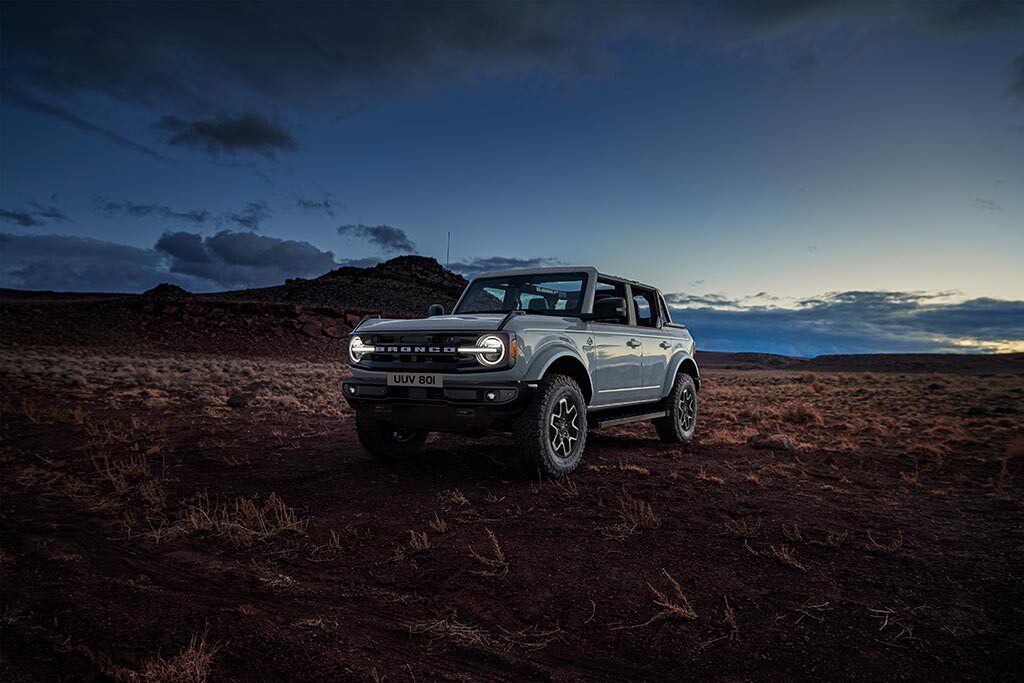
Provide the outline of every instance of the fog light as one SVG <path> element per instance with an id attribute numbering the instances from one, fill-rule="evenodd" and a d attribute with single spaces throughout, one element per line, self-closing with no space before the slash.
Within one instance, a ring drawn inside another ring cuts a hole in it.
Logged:
<path id="1" fill-rule="evenodd" d="M 497 395 L 494 391 L 490 391 L 485 394 L 485 398 L 489 401 L 493 401 L 497 399 Z"/>
<path id="2" fill-rule="evenodd" d="M 349 395 L 355 395 L 357 392 L 356 386 L 352 385 L 346 385 L 346 390 Z"/>

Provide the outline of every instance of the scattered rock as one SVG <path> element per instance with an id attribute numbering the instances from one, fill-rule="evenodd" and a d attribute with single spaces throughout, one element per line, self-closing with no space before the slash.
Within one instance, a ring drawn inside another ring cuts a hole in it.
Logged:
<path id="1" fill-rule="evenodd" d="M 339 325 L 333 325 L 323 329 L 323 334 L 328 337 L 337 339 L 343 337 L 343 328 Z"/>
<path id="2" fill-rule="evenodd" d="M 945 385 L 941 383 L 930 383 L 925 389 L 930 392 L 940 391 L 945 389 Z"/>
<path id="3" fill-rule="evenodd" d="M 248 394 L 241 392 L 232 392 L 227 399 L 227 406 L 234 408 L 242 408 L 248 406 L 252 397 Z"/>
<path id="4" fill-rule="evenodd" d="M 322 323 L 318 321 L 313 321 L 307 323 L 301 327 L 302 333 L 310 337 L 315 338 L 320 337 L 322 332 Z"/>
<path id="5" fill-rule="evenodd" d="M 983 405 L 977 404 L 970 407 L 966 412 L 967 416 L 979 416 L 988 414 L 989 410 Z"/>
<path id="6" fill-rule="evenodd" d="M 757 449 L 770 450 L 781 450 L 790 451 L 795 450 L 795 445 L 788 435 L 781 434 L 761 435 L 751 436 L 748 442 L 750 446 Z"/>
<path id="7" fill-rule="evenodd" d="M 209 319 L 214 320 L 224 317 L 226 310 L 222 308 L 218 307 L 214 308 L 208 312 L 206 317 Z"/>

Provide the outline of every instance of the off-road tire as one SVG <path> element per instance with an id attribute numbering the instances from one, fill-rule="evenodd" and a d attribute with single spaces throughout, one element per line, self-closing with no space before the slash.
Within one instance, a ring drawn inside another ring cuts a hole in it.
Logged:
<path id="1" fill-rule="evenodd" d="M 668 416 L 652 420 L 658 435 L 662 441 L 672 443 L 687 443 L 691 441 L 696 427 L 697 419 L 697 391 L 692 376 L 681 372 L 676 377 L 672 389 L 664 401 L 664 407 L 668 412 Z M 687 410 L 688 404 L 691 410 Z"/>
<path id="2" fill-rule="evenodd" d="M 365 450 L 378 459 L 389 461 L 405 460 L 413 457 L 420 452 L 430 432 L 419 430 L 406 430 L 398 428 L 386 422 L 376 420 L 358 409 L 355 413 L 357 438 Z"/>
<path id="3" fill-rule="evenodd" d="M 513 422 L 512 428 L 514 441 L 523 464 L 531 476 L 536 474 L 555 479 L 565 476 L 575 470 L 584 452 L 587 434 L 586 404 L 579 386 L 575 380 L 565 375 L 551 374 L 541 380 L 529 405 Z M 571 442 L 565 437 L 575 435 Z M 559 444 L 557 452 L 554 443 Z"/>

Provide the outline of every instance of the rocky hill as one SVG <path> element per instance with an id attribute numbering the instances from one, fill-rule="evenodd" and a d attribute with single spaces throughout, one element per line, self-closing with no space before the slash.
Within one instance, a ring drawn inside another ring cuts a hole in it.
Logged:
<path id="1" fill-rule="evenodd" d="M 430 304 L 439 302 L 449 312 L 468 283 L 465 278 L 446 269 L 433 258 L 412 255 L 398 257 L 369 268 L 342 267 L 312 279 L 295 278 L 276 286 L 198 295 L 202 298 L 242 301 L 260 301 L 324 307 L 377 311 L 406 315 L 423 315 Z"/>

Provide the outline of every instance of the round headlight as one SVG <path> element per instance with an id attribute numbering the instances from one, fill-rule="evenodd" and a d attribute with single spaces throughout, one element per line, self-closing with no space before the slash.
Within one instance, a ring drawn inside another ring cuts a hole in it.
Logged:
<path id="1" fill-rule="evenodd" d="M 504 359 L 506 351 L 504 339 L 496 335 L 486 335 L 477 340 L 477 346 L 485 348 L 494 349 L 494 353 L 487 353 L 477 354 L 477 358 L 480 363 L 490 366 L 497 365 Z"/>
<path id="2" fill-rule="evenodd" d="M 372 352 L 373 348 L 374 347 L 365 345 L 359 336 L 351 336 L 349 344 L 349 354 L 351 362 L 358 363 L 366 353 Z"/>

